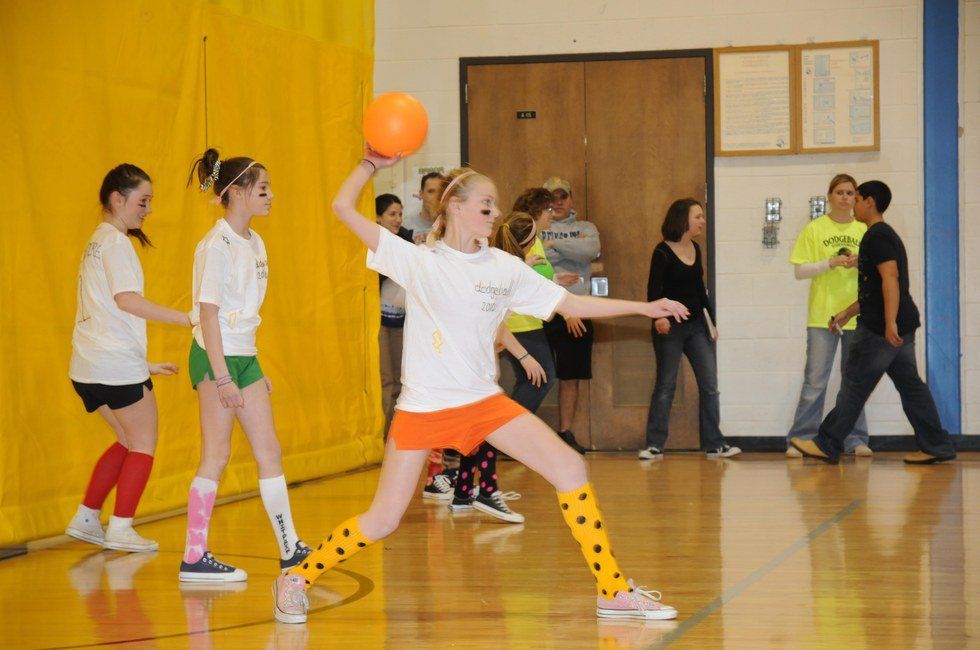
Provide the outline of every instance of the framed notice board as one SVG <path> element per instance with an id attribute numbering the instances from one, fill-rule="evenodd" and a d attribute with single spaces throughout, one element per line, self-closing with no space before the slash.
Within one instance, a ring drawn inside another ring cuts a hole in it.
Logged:
<path id="1" fill-rule="evenodd" d="M 799 96 L 796 90 L 798 78 L 795 46 L 725 47 L 714 51 L 715 141 L 715 156 L 729 156 L 790 154 L 798 152 L 796 119 Z"/>
<path id="2" fill-rule="evenodd" d="M 880 110 L 878 41 L 856 41 L 852 42 L 818 43 L 798 46 L 799 62 L 798 104 L 800 108 L 799 135 L 800 151 L 804 153 L 865 151 L 880 150 L 879 119 Z"/>

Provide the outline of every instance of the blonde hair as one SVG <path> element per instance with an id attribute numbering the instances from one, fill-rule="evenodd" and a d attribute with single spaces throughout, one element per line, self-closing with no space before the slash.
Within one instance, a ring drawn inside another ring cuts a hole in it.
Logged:
<path id="1" fill-rule="evenodd" d="M 830 183 L 828 191 L 828 195 L 832 194 L 837 186 L 844 183 L 850 183 L 856 189 L 858 185 L 855 179 L 850 175 L 845 173 L 841 173 L 834 176 Z"/>
<path id="2" fill-rule="evenodd" d="M 536 234 L 536 222 L 530 214 L 523 212 L 512 212 L 496 227 L 491 237 L 491 244 L 495 247 L 518 257 L 523 260 L 525 256 L 524 247 L 532 243 Z"/>
<path id="3" fill-rule="evenodd" d="M 438 191 L 441 198 L 438 206 L 436 218 L 434 225 L 427 237 L 426 243 L 431 246 L 445 235 L 447 215 L 447 206 L 452 200 L 463 201 L 468 199 L 475 184 L 483 182 L 493 183 L 487 176 L 468 168 L 457 168 L 448 173 L 441 176 Z"/>

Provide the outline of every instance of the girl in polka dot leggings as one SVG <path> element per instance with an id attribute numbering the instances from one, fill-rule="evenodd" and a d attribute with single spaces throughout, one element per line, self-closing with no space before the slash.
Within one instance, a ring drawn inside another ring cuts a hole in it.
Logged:
<path id="1" fill-rule="evenodd" d="M 393 165 L 399 157 L 385 158 L 369 150 L 339 189 L 332 206 L 335 213 L 368 247 L 368 266 L 392 279 L 406 290 L 406 326 L 404 336 L 404 387 L 391 425 L 377 491 L 369 510 L 344 521 L 297 567 L 278 579 L 273 588 L 276 620 L 287 623 L 305 623 L 309 606 L 305 590 L 325 571 L 394 531 L 406 510 L 430 448 L 452 448 L 468 455 L 485 440 L 540 475 L 555 487 L 561 514 L 579 544 L 597 585 L 597 616 L 614 618 L 673 619 L 677 610 L 662 603 L 659 593 L 639 588 L 627 579 L 617 564 L 583 459 L 539 419 L 501 393 L 496 377 L 494 344 L 498 329 L 508 311 L 549 319 L 557 311 L 583 319 L 632 315 L 683 320 L 689 315 L 683 305 L 667 299 L 646 303 L 578 296 L 543 278 L 517 257 L 486 245 L 498 216 L 496 187 L 489 178 L 470 169 L 457 169 L 442 180 L 438 215 L 427 246 L 413 246 L 358 213 L 354 204 L 376 169 Z"/>

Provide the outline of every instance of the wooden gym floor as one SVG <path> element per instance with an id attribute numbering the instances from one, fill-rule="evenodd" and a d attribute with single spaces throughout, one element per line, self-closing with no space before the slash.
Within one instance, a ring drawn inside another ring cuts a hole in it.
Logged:
<path id="1" fill-rule="evenodd" d="M 216 508 L 210 540 L 216 555 L 249 571 L 249 583 L 222 589 L 189 587 L 176 581 L 186 519 L 177 516 L 141 526 L 141 533 L 160 542 L 159 553 L 142 555 L 102 551 L 75 540 L 0 562 L 0 646 L 15 648 L 93 647 L 186 648 L 415 648 L 452 646 L 465 648 L 595 647 L 855 648 L 980 647 L 980 454 L 966 454 L 946 467 L 905 467 L 899 454 L 880 454 L 871 460 L 848 459 L 836 468 L 767 454 L 747 454 L 728 461 L 709 461 L 699 454 L 677 454 L 660 461 L 638 461 L 628 454 L 586 456 L 621 566 L 642 585 L 661 590 L 681 614 L 676 622 L 608 622 L 595 619 L 593 581 L 558 512 L 554 495 L 542 480 L 514 462 L 501 464 L 502 489 L 520 491 L 525 498 L 510 504 L 528 517 L 524 525 L 505 524 L 477 512 L 451 516 L 445 505 L 414 501 L 399 532 L 328 573 L 310 593 L 313 607 L 307 626 L 285 626 L 273 622 L 270 585 L 277 573 L 272 533 L 258 497 Z M 379 472 L 375 469 L 304 484 L 291 491 L 294 516 L 304 540 L 314 545 L 341 519 L 368 506 Z"/>

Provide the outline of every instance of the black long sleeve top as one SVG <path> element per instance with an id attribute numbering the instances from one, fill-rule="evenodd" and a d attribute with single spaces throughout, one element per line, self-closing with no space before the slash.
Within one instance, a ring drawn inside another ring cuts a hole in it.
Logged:
<path id="1" fill-rule="evenodd" d="M 715 322 L 715 315 L 711 307 L 703 276 L 703 266 L 701 248 L 694 242 L 696 255 L 694 264 L 689 265 L 680 260 L 669 245 L 664 241 L 655 246 L 651 259 L 646 298 L 650 301 L 666 298 L 681 302 L 689 309 L 691 321 L 702 317 L 702 310 L 706 308 Z"/>

